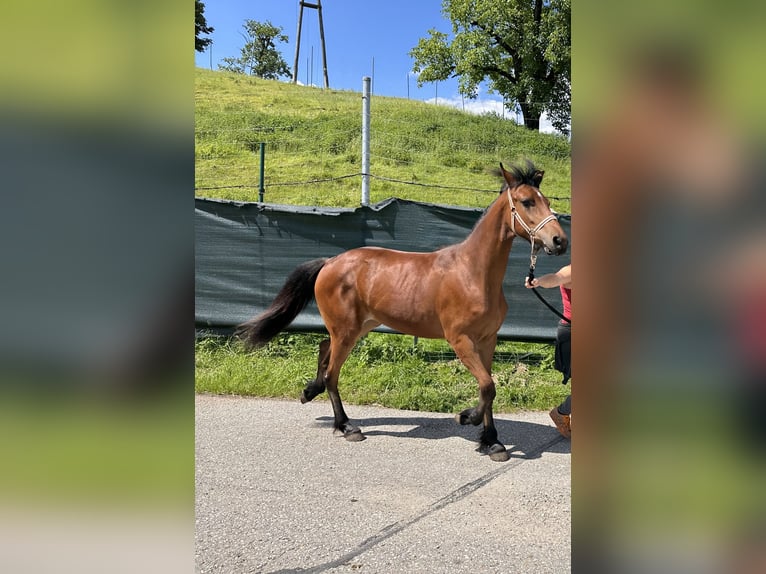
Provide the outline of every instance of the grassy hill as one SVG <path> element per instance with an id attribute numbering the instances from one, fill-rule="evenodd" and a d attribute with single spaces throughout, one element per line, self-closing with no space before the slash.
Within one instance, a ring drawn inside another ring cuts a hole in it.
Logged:
<path id="1" fill-rule="evenodd" d="M 361 172 L 361 93 L 325 90 L 198 69 L 196 79 L 196 193 L 200 196 L 252 201 L 258 200 L 259 142 L 266 141 L 265 198 L 267 202 L 329 206 L 358 206 L 360 201 Z M 501 161 L 510 163 L 527 157 L 547 172 L 542 187 L 548 197 L 570 198 L 570 145 L 563 137 L 536 133 L 496 116 L 477 116 L 421 102 L 374 96 L 371 101 L 371 173 L 378 177 L 418 183 L 414 185 L 376 179 L 371 182 L 371 201 L 376 202 L 392 196 L 437 203 L 485 207 L 495 198 L 500 183 L 490 172 Z M 412 338 L 370 333 L 353 352 L 342 373 L 343 398 L 349 404 L 372 404 L 453 413 L 476 403 L 476 383 L 443 341 L 422 340 L 414 348 Z M 281 334 L 273 344 L 248 354 L 238 341 L 210 338 L 196 341 L 196 391 L 296 398 L 306 378 L 316 373 L 317 334 Z M 547 409 L 564 399 L 570 387 L 559 385 L 560 375 L 552 368 L 553 354 L 551 345 L 501 342 L 492 371 L 497 382 L 496 412 L 527 408 Z M 557 212 L 571 212 L 568 199 L 551 201 Z M 487 192 L 447 189 L 443 186 L 479 189 Z M 334 179 L 326 182 L 302 183 L 311 180 Z"/>
<path id="2" fill-rule="evenodd" d="M 198 196 L 254 201 L 258 200 L 259 142 L 266 142 L 265 182 L 267 202 L 331 206 L 357 206 L 360 200 L 361 173 L 361 93 L 320 89 L 197 68 L 195 96 L 196 186 Z M 510 163 L 527 157 L 547 172 L 541 189 L 550 197 L 570 198 L 570 143 L 561 136 L 536 133 L 494 115 L 477 116 L 453 109 L 411 100 L 372 95 L 371 104 L 371 173 L 382 178 L 413 182 L 417 185 L 374 179 L 371 183 L 371 201 L 376 202 L 392 196 L 430 202 L 484 207 L 490 203 L 495 194 L 442 188 L 455 187 L 492 191 L 499 190 L 499 180 L 489 172 L 501 162 Z M 568 199 L 551 201 L 554 209 L 567 213 L 571 211 Z M 301 183 L 329 179 L 333 181 Z"/>

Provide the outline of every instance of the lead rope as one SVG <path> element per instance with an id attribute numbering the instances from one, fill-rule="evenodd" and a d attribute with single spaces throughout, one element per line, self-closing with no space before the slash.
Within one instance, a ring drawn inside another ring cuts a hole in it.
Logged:
<path id="1" fill-rule="evenodd" d="M 572 320 L 566 317 L 554 307 L 544 299 L 542 295 L 541 295 L 534 286 L 531 289 L 541 302 L 549 308 L 552 312 L 563 320 L 570 324 Z M 532 255 L 531 259 L 528 277 L 530 285 L 534 278 L 534 271 L 536 263 L 536 255 Z"/>
<path id="2" fill-rule="evenodd" d="M 508 199 L 512 214 L 512 231 L 515 236 L 515 222 L 517 219 L 522 226 L 529 235 L 531 247 L 530 262 L 530 266 L 528 276 L 530 285 L 534 278 L 534 271 L 536 266 L 537 256 L 534 242 L 536 233 L 546 224 L 550 221 L 557 218 L 552 214 L 544 219 L 533 229 L 528 226 L 517 212 L 512 202 L 510 191 L 508 189 Z M 532 290 L 539 300 L 555 314 L 567 323 L 571 324 L 571 319 L 567 318 L 553 306 L 545 300 L 535 287 L 531 287 Z"/>

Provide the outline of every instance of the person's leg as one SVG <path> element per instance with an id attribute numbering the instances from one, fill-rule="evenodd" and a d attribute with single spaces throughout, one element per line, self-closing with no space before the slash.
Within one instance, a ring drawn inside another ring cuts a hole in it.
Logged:
<path id="1" fill-rule="evenodd" d="M 555 368 L 562 373 L 564 377 L 562 383 L 567 383 L 571 376 L 571 324 L 567 323 L 559 323 L 557 330 L 554 361 Z M 560 434 L 566 438 L 571 438 L 571 393 L 559 406 L 552 409 L 549 414 Z"/>
<path id="2" fill-rule="evenodd" d="M 557 429 L 561 435 L 568 439 L 571 439 L 571 393 L 559 406 L 552 409 L 549 414 Z"/>
<path id="3" fill-rule="evenodd" d="M 554 353 L 554 368 L 563 374 L 562 384 L 566 384 L 571 377 L 571 324 L 560 322 L 557 328 Z"/>

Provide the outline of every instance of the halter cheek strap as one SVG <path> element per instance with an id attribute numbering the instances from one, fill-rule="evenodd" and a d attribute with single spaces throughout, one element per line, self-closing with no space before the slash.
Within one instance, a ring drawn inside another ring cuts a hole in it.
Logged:
<path id="1" fill-rule="evenodd" d="M 513 204 L 510 192 L 510 189 L 507 190 L 507 195 L 512 214 L 512 231 L 515 236 L 515 221 L 517 220 L 524 230 L 529 234 L 530 242 L 534 244 L 534 239 L 537 232 L 544 226 L 551 221 L 556 220 L 556 215 L 551 214 L 545 218 L 533 228 L 530 228 L 520 215 Z"/>
<path id="2" fill-rule="evenodd" d="M 533 271 L 536 264 L 536 258 L 535 237 L 537 232 L 548 223 L 551 221 L 556 220 L 556 216 L 551 214 L 545 218 L 533 228 L 530 228 L 520 215 L 513 204 L 511 196 L 510 189 L 507 189 L 507 196 L 512 215 L 511 221 L 513 234 L 516 235 L 515 226 L 516 220 L 528 234 L 531 246 L 531 253 L 530 257 L 531 263 L 530 270 Z"/>

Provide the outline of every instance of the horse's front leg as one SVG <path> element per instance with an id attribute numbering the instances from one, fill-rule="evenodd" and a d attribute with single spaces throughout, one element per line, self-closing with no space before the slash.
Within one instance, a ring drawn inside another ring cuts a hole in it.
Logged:
<path id="1" fill-rule="evenodd" d="M 480 451 L 488 455 L 492 460 L 501 462 L 509 460 L 510 456 L 505 446 L 499 441 L 497 431 L 494 423 L 491 405 L 485 412 L 484 419 L 484 428 L 480 438 Z"/>
<path id="2" fill-rule="evenodd" d="M 467 409 L 456 415 L 456 421 L 463 425 L 468 424 L 478 425 L 484 422 L 484 428 L 480 438 L 480 451 L 489 455 L 492 460 L 499 461 L 507 461 L 509 457 L 504 445 L 499 441 L 492 414 L 493 404 L 496 393 L 495 384 L 491 374 L 491 364 L 497 337 L 493 336 L 479 345 L 466 335 L 461 335 L 449 342 L 462 362 L 477 380 L 479 387 L 479 400 L 476 407 Z"/>
<path id="3" fill-rule="evenodd" d="M 501 462 L 509 460 L 510 457 L 504 445 L 499 440 L 493 417 L 493 403 L 495 395 L 495 387 L 493 381 L 492 390 L 493 390 L 492 397 L 487 406 L 484 413 L 484 428 L 480 438 L 480 449 L 484 452 L 489 455 L 492 460 Z M 495 334 L 480 347 L 480 355 L 484 366 L 491 376 L 492 363 L 497 341 L 497 335 Z"/>

